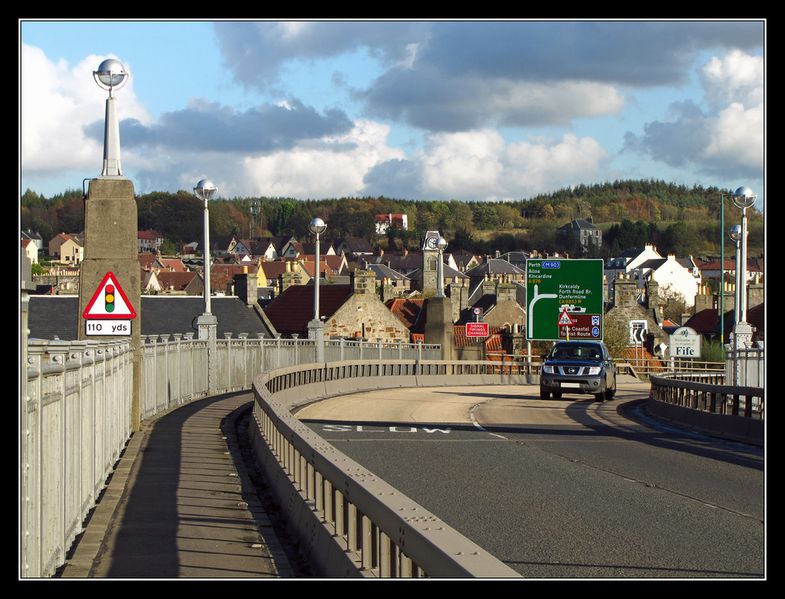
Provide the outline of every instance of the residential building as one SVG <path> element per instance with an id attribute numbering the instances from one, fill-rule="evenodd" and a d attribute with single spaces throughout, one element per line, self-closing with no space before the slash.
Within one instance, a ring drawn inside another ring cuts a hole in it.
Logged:
<path id="1" fill-rule="evenodd" d="M 366 269 L 375 273 L 377 287 L 382 301 L 386 302 L 392 298 L 405 296 L 411 293 L 411 280 L 407 277 L 383 264 L 368 264 Z"/>
<path id="2" fill-rule="evenodd" d="M 29 239 L 22 239 L 20 243 L 21 243 L 21 250 L 24 255 L 30 260 L 32 264 L 38 263 L 38 248 L 33 240 Z"/>
<path id="3" fill-rule="evenodd" d="M 586 219 L 575 219 L 557 230 L 566 237 L 570 237 L 577 241 L 577 242 L 584 251 L 588 251 L 590 247 L 598 250 L 602 244 L 602 233 L 600 229 L 593 224 L 591 216 Z"/>
<path id="4" fill-rule="evenodd" d="M 325 325 L 325 338 L 360 338 L 372 340 L 381 339 L 385 341 L 409 341 L 409 332 L 403 325 L 386 307 L 375 293 L 375 276 L 373 272 L 356 270 L 352 273 L 350 285 L 320 285 L 320 313 Z M 264 309 L 265 314 L 277 332 L 285 336 L 307 337 L 307 324 L 313 317 L 314 285 L 291 285 L 285 289 L 271 302 Z"/>
<path id="5" fill-rule="evenodd" d="M 143 292 L 147 293 L 189 295 L 203 295 L 204 291 L 204 280 L 197 272 L 178 272 L 163 270 L 157 271 L 150 271 L 145 274 L 143 280 Z"/>
<path id="6" fill-rule="evenodd" d="M 77 265 L 82 262 L 84 254 L 84 243 L 82 234 L 73 234 L 60 233 L 53 238 L 49 243 L 49 255 L 55 258 L 61 263 Z"/>
<path id="7" fill-rule="evenodd" d="M 375 230 L 378 235 L 384 235 L 391 228 L 401 230 L 408 230 L 408 218 L 406 214 L 397 214 L 390 213 L 386 214 L 379 214 L 375 215 Z"/>
<path id="8" fill-rule="evenodd" d="M 40 234 L 29 229 L 25 231 L 21 231 L 21 240 L 28 240 L 32 241 L 35 245 L 39 253 L 43 253 L 44 249 L 44 243 L 42 238 Z"/>
<path id="9" fill-rule="evenodd" d="M 342 253 L 346 254 L 348 259 L 358 259 L 363 258 L 369 261 L 373 255 L 373 249 L 370 244 L 366 239 L 355 237 L 347 237 L 332 245 L 334 245 L 336 253 Z"/>
<path id="10" fill-rule="evenodd" d="M 138 231 L 137 237 L 138 243 L 138 252 L 159 252 L 160 248 L 164 241 L 164 238 L 162 234 L 152 229 L 149 229 L 144 231 Z"/>
<path id="11" fill-rule="evenodd" d="M 698 291 L 699 283 L 690 270 L 683 267 L 671 253 L 665 258 L 654 259 L 648 260 L 639 265 L 635 272 L 639 281 L 638 286 L 643 288 L 645 281 L 656 281 L 659 285 L 659 293 L 661 298 L 682 296 L 687 307 L 693 306 L 695 302 L 695 297 Z"/>

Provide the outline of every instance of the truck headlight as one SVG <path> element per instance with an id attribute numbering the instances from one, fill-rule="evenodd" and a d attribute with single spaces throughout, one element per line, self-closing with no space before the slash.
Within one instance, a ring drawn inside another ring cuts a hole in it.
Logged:
<path id="1" fill-rule="evenodd" d="M 588 374 L 591 375 L 599 375 L 601 371 L 602 367 L 589 367 Z"/>
<path id="2" fill-rule="evenodd" d="M 542 368 L 542 372 L 546 374 L 554 374 L 554 367 L 549 365 L 544 365 Z"/>

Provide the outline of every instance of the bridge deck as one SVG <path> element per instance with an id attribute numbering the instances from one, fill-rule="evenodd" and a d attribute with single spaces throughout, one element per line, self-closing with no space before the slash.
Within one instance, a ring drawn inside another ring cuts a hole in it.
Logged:
<path id="1" fill-rule="evenodd" d="M 246 394 L 210 397 L 187 405 L 144 423 L 142 430 L 133 435 L 115 472 L 73 553 L 62 570 L 62 577 L 101 578 L 272 578 L 293 576 L 286 554 L 273 533 L 273 525 L 260 502 L 243 464 L 234 429 L 242 407 L 250 403 L 254 396 Z"/>

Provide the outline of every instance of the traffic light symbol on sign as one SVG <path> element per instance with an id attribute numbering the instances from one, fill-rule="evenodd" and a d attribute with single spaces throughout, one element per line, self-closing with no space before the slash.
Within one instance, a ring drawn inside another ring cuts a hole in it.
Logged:
<path id="1" fill-rule="evenodd" d="M 104 299 L 106 312 L 110 313 L 114 312 L 115 308 L 115 288 L 111 285 L 106 285 L 105 290 Z"/>
<path id="2" fill-rule="evenodd" d="M 97 289 L 89 301 L 82 314 L 83 318 L 88 320 L 95 319 L 103 319 L 116 320 L 136 318 L 136 313 L 124 291 L 112 272 L 107 272 Z"/>

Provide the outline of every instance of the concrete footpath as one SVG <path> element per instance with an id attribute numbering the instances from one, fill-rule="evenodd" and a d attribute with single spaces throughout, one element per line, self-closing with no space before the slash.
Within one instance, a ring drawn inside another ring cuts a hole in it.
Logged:
<path id="1" fill-rule="evenodd" d="M 294 576 L 287 554 L 274 532 L 273 522 L 264 508 L 243 461 L 236 431 L 243 408 L 254 399 L 251 393 L 211 397 L 188 404 L 142 424 L 142 430 L 132 436 L 114 473 L 74 550 L 59 575 L 64 578 L 277 578 Z"/>

